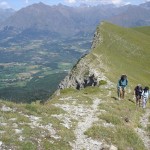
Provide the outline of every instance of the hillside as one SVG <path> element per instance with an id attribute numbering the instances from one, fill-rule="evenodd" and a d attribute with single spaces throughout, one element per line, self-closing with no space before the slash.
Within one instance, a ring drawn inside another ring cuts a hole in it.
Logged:
<path id="1" fill-rule="evenodd" d="M 100 44 L 98 43 L 93 51 L 93 55 L 102 55 L 102 61 L 105 65 L 107 65 L 108 70 L 106 74 L 107 77 L 113 81 L 115 81 L 115 78 L 121 74 L 122 73 L 123 73 L 127 74 L 131 84 L 137 84 L 137 82 L 140 82 L 141 84 L 150 86 L 149 79 L 149 72 L 150 60 L 149 62 L 150 52 L 149 50 L 150 46 L 150 36 L 146 34 L 144 34 L 140 32 L 135 32 L 134 30 L 127 28 L 123 28 L 116 26 L 114 26 L 110 24 L 104 23 L 105 24 L 100 27 L 98 27 L 96 35 L 101 35 L 97 38 L 102 38 L 100 39 L 104 41 Z M 149 28 L 146 28 L 147 32 L 149 32 Z M 103 57 L 104 54 L 105 57 Z M 140 72 L 139 70 L 140 67 Z"/>
<path id="2" fill-rule="evenodd" d="M 108 82 L 116 83 L 121 74 L 127 74 L 130 82 L 130 86 L 133 87 L 140 82 L 141 84 L 150 86 L 149 80 L 149 76 L 150 72 L 149 71 L 150 62 L 149 60 L 150 54 L 149 47 L 150 49 L 150 44 L 149 27 L 143 27 L 131 29 L 132 28 L 124 28 L 104 22 L 99 27 L 98 25 L 93 41 L 92 50 L 90 54 L 85 56 L 83 60 L 82 58 L 77 65 L 73 68 L 71 72 L 60 85 L 62 89 L 63 88 L 70 87 L 75 87 L 76 85 L 75 81 L 77 80 L 82 83 L 84 78 L 88 75 L 96 74 L 94 75 L 98 77 L 98 80 L 108 80 Z"/>
<path id="3" fill-rule="evenodd" d="M 126 5 L 118 7 L 114 5 L 103 5 L 91 6 L 83 5 L 76 7 L 67 6 L 60 4 L 51 6 L 40 2 L 41 3 L 35 3 L 29 6 L 23 8 L 17 11 L 10 10 L 0 11 L 0 20 L 3 19 L 3 22 L 0 21 L 0 71 L 1 75 L 0 82 L 0 98 L 18 102 L 31 102 L 39 99 L 43 100 L 52 95 L 58 85 L 57 80 L 52 81 L 51 78 L 54 75 L 58 79 L 62 80 L 65 77 L 58 74 L 62 73 L 67 73 L 77 61 L 80 57 L 89 52 L 93 35 L 96 27 L 101 21 L 106 20 L 119 25 L 127 27 L 143 26 L 150 25 L 149 18 L 150 18 L 149 1 L 140 5 Z M 42 82 L 44 84 L 36 84 Z M 7 15 L 6 18 L 3 14 Z M 50 81 L 53 84 L 49 84 Z"/>
<path id="4" fill-rule="evenodd" d="M 97 29 L 95 33 L 91 52 L 79 60 L 65 80 L 60 84 L 60 88 L 65 88 L 60 91 L 58 96 L 54 95 L 51 99 L 44 103 L 38 101 L 31 104 L 16 104 L 4 101 L 0 101 L 1 120 L 0 127 L 0 149 L 7 149 L 18 150 L 22 149 L 27 150 L 45 150 L 49 149 L 56 150 L 84 150 L 82 149 L 91 150 L 149 150 L 150 144 L 150 140 L 149 136 L 150 132 L 150 126 L 148 125 L 150 122 L 150 104 L 148 103 L 147 108 L 144 110 L 135 106 L 132 91 L 134 86 L 140 82 L 143 85 L 150 85 L 148 78 L 149 74 L 148 70 L 150 53 L 149 48 L 150 39 L 148 34 L 144 34 L 144 32 L 133 29 L 123 28 L 109 23 L 103 22 Z M 122 73 L 126 73 L 129 80 L 126 96 L 124 101 L 117 100 L 116 93 L 116 84 L 118 79 Z M 89 87 L 78 90 L 72 88 L 76 88 L 76 84 L 75 80 L 82 82 L 85 77 L 91 74 L 95 74 L 101 84 L 95 87 Z M 141 70 L 143 71 L 139 71 L 139 66 L 143 66 Z"/>

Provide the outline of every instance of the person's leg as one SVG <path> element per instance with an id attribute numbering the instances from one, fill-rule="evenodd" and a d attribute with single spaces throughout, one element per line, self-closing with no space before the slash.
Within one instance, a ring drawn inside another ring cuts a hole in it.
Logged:
<path id="1" fill-rule="evenodd" d="M 146 106 L 148 99 L 149 98 L 145 98 L 145 108 Z"/>
<path id="2" fill-rule="evenodd" d="M 143 105 L 142 103 L 142 107 L 144 108 L 146 107 L 146 99 L 144 97 L 142 100 Z"/>
<path id="3" fill-rule="evenodd" d="M 122 99 L 124 99 L 125 94 L 125 90 L 122 86 Z"/>
<path id="4" fill-rule="evenodd" d="M 117 88 L 118 99 L 120 100 L 120 87 Z"/>
<path id="5" fill-rule="evenodd" d="M 141 107 L 141 103 L 142 99 L 141 100 L 141 95 L 139 95 L 139 107 Z"/>
<path id="6" fill-rule="evenodd" d="M 123 89 L 124 88 L 120 87 L 120 98 L 123 99 Z"/>
<path id="7" fill-rule="evenodd" d="M 134 96 L 136 97 L 136 107 L 138 104 L 138 95 Z"/>

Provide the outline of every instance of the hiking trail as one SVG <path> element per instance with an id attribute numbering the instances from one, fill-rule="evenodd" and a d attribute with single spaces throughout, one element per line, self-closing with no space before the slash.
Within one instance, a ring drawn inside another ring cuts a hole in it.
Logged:
<path id="1" fill-rule="evenodd" d="M 146 111 L 140 119 L 140 123 L 142 127 L 143 128 L 136 128 L 136 130 L 139 136 L 142 140 L 144 144 L 147 149 L 148 150 L 150 150 L 150 137 L 145 130 L 146 130 L 148 124 L 150 124 L 149 120 L 150 114 L 150 109 L 146 109 Z"/>
<path id="2" fill-rule="evenodd" d="M 71 105 L 65 104 L 61 105 L 59 104 L 55 104 L 56 107 L 59 107 L 68 112 L 69 114 L 70 119 L 68 120 L 75 119 L 78 121 L 76 128 L 75 127 L 74 132 L 76 139 L 71 143 L 70 144 L 72 148 L 72 150 L 84 150 L 82 149 L 91 150 L 98 150 L 102 149 L 104 143 L 92 139 L 87 137 L 84 133 L 84 132 L 92 126 L 94 122 L 98 121 L 97 113 L 98 109 L 98 105 L 100 104 L 101 100 L 97 98 L 92 98 L 93 100 L 93 104 L 89 106 L 87 105 L 80 104 L 78 105 Z M 72 101 L 73 104 L 75 104 L 77 100 L 70 97 L 67 98 L 61 99 L 60 100 L 68 101 Z M 58 116 L 55 115 L 55 117 L 60 118 L 58 119 L 64 120 L 64 118 L 61 119 L 60 115 Z M 68 126 L 69 128 L 70 124 L 69 124 L 65 126 Z"/>

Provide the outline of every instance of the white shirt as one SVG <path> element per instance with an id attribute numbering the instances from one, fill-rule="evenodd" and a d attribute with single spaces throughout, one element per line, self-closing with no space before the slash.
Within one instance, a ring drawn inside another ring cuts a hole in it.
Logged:
<path id="1" fill-rule="evenodd" d="M 142 95 L 144 98 L 148 98 L 149 96 L 149 91 L 148 91 L 144 93 L 144 92 L 143 90 Z"/>

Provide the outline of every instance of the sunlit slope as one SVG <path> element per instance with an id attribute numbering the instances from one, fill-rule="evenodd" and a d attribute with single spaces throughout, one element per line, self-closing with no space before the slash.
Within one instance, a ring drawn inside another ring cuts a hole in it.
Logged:
<path id="1" fill-rule="evenodd" d="M 146 34 L 150 36 L 150 26 L 143 26 L 145 27 L 140 27 L 132 28 L 135 30 L 139 32 L 143 32 L 141 33 Z"/>
<path id="2" fill-rule="evenodd" d="M 149 27 L 145 28 L 145 26 L 142 30 L 142 26 L 140 29 L 132 29 L 120 27 L 109 23 L 103 22 L 98 28 L 97 26 L 97 30 L 96 34 L 98 37 L 94 38 L 99 40 L 97 43 L 95 40 L 95 45 L 93 51 L 92 49 L 92 54 L 97 55 L 101 55 L 102 62 L 106 65 L 108 69 L 107 68 L 106 76 L 112 80 L 112 81 L 116 81 L 117 76 L 118 77 L 122 74 L 127 74 L 128 78 L 129 78 L 130 82 L 134 84 L 141 83 L 145 85 L 150 85 L 149 78 L 150 80 L 150 36 L 148 33 L 149 31 Z M 148 32 L 145 31 L 148 30 Z"/>

